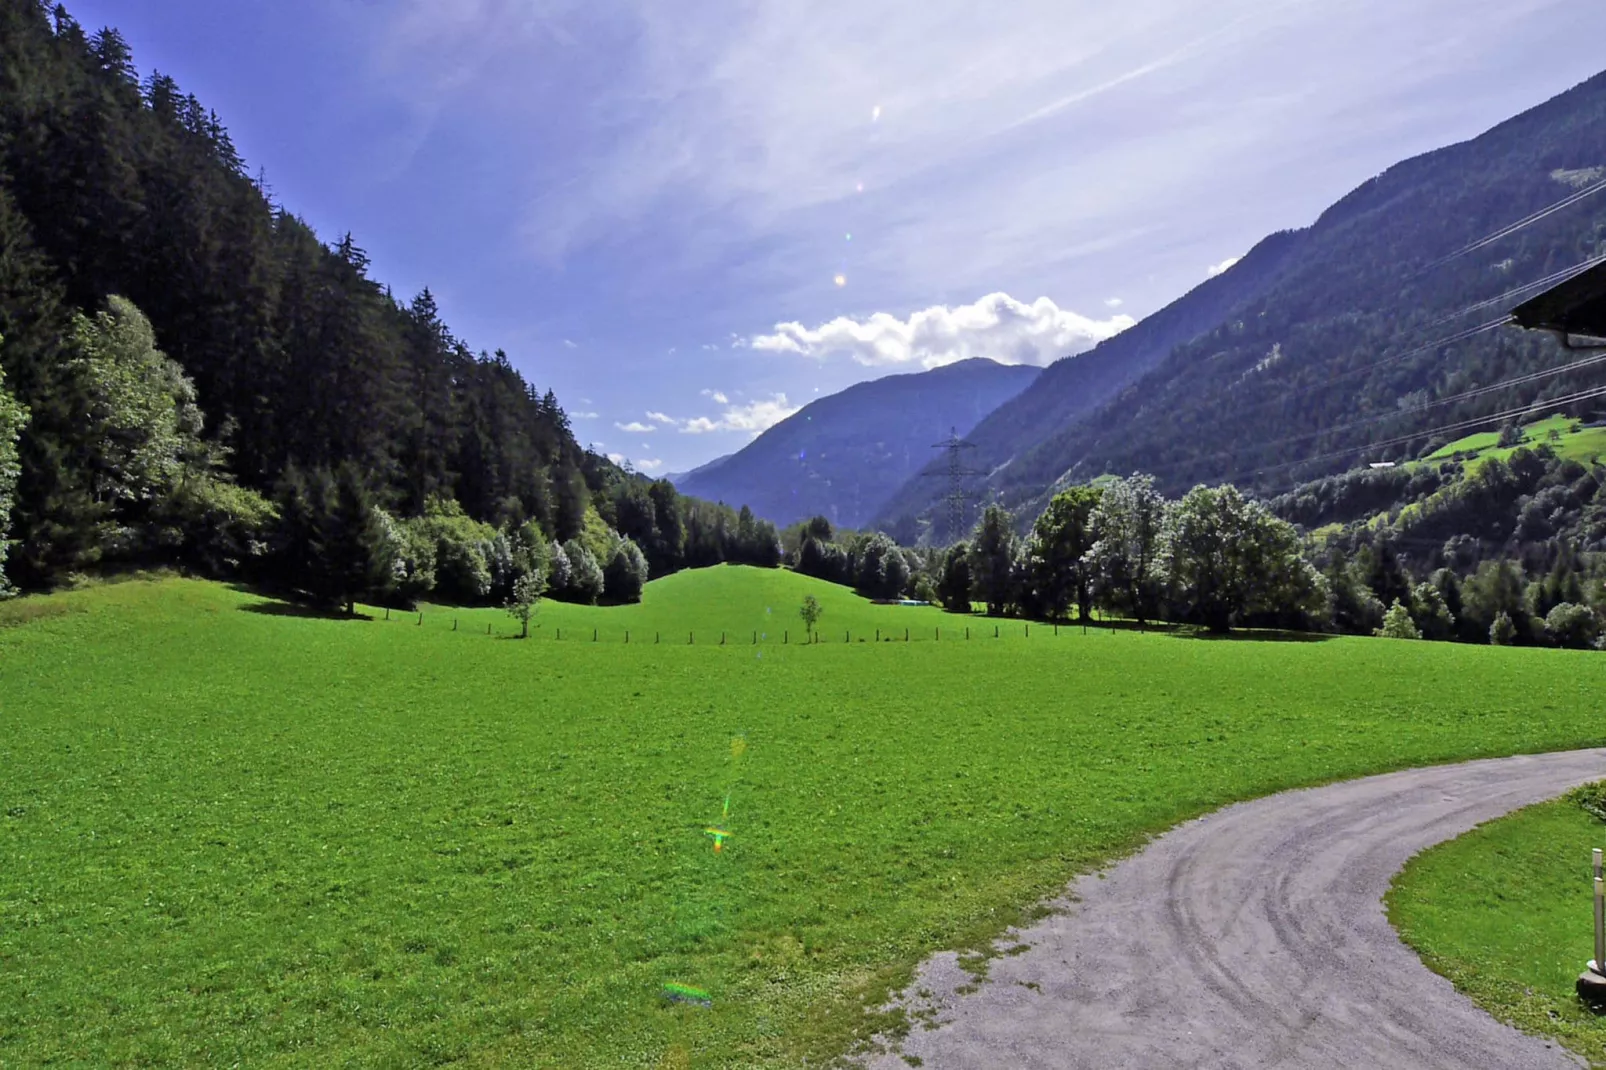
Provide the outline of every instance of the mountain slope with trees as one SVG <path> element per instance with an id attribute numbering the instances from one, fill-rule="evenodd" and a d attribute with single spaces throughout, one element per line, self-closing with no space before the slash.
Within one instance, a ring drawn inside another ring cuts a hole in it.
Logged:
<path id="1" fill-rule="evenodd" d="M 749 503 L 757 514 L 783 526 L 820 514 L 843 527 L 858 527 L 873 516 L 898 487 L 932 457 L 932 445 L 947 438 L 954 428 L 964 435 L 992 410 L 1029 387 L 1041 373 L 1037 368 L 973 359 L 918 373 L 889 376 L 859 384 L 813 402 L 762 434 L 738 453 L 687 474 L 676 483 L 683 492 L 707 499 Z"/>
<path id="2" fill-rule="evenodd" d="M 329 246 L 249 176 L 220 119 L 160 71 L 140 78 L 125 40 L 113 28 L 87 34 L 64 8 L 30 0 L 0 0 L 0 564 L 11 583 L 37 589 L 95 567 L 166 564 L 255 579 L 326 606 L 350 606 L 359 598 L 405 602 L 429 593 L 481 603 L 510 597 L 522 576 L 540 574 L 542 591 L 583 601 L 637 594 L 647 575 L 726 560 L 772 563 L 780 556 L 775 530 L 746 514 L 680 497 L 669 483 L 652 484 L 579 447 L 555 395 L 532 387 L 503 353 L 476 353 L 450 331 L 428 289 L 404 303 L 368 274 L 369 260 L 349 235 Z"/>
<path id="3" fill-rule="evenodd" d="M 1411 159 L 1362 184 L 1305 230 L 1274 236 L 1233 269 L 1091 353 L 1052 366 L 1039 382 L 975 433 L 988 441 L 988 474 L 972 483 L 973 491 L 1033 514 L 1057 485 L 1135 471 L 1150 472 L 1172 493 L 1202 481 L 1230 480 L 1266 493 L 1349 467 L 1361 460 L 1402 460 L 1436 448 L 1433 429 L 1566 395 L 1601 381 L 1593 372 L 1569 371 L 1463 397 L 1515 377 L 1562 368 L 1572 357 L 1551 339 L 1503 327 L 1458 339 L 1465 330 L 1496 320 L 1535 288 L 1520 289 L 1606 252 L 1606 194 L 1589 195 L 1488 244 L 1456 256 L 1463 247 L 1606 179 L 1606 79 L 1603 74 L 1469 141 Z M 1012 417 L 1073 376 L 1077 365 L 1147 331 L 1162 337 L 1136 364 L 1140 371 L 1112 397 L 1056 418 L 1053 428 Z M 900 531 L 932 512 L 934 496 L 916 478 L 901 491 L 878 519 Z M 1183 329 L 1165 335 L 1150 323 L 1189 320 Z"/>

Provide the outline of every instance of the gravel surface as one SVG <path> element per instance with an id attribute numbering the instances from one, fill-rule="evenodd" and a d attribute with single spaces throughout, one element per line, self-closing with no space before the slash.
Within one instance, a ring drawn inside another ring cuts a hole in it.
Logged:
<path id="1" fill-rule="evenodd" d="M 1027 944 L 1027 950 L 992 960 L 988 981 L 970 994 L 957 994 L 969 979 L 950 952 L 926 962 L 902 1002 L 918 1018 L 901 1047 L 863 1060 L 873 1070 L 973 1068 L 1335 1067 L 1552 1068 L 1582 1065 L 1563 1049 L 1495 1022 L 1426 968 L 1388 926 L 1381 900 L 1392 878 L 1412 855 L 1496 817 L 1606 775 L 1605 749 L 1481 761 L 1396 773 L 1283 794 L 1233 806 L 1173 829 L 1131 858 L 1076 881 L 1051 916 L 1006 938 L 1000 946 Z M 1580 969 L 1588 955 L 1588 912 L 1580 917 Z"/>

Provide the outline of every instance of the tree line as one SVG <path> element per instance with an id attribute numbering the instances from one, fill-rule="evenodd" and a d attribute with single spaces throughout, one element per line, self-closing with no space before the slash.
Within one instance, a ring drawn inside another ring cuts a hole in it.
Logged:
<path id="1" fill-rule="evenodd" d="M 94 567 L 177 564 L 211 575 L 242 577 L 321 604 L 409 603 L 427 595 L 480 604 L 505 600 L 521 576 L 540 573 L 549 595 L 583 601 L 634 599 L 649 576 L 729 560 L 774 563 L 776 535 L 746 512 L 684 498 L 580 447 L 554 394 L 531 386 L 503 353 L 476 353 L 450 331 L 428 289 L 404 303 L 368 274 L 369 258 L 349 235 L 327 246 L 246 170 L 219 118 L 160 71 L 140 79 L 127 44 L 114 29 L 87 34 L 64 9 L 29 0 L 0 0 L 0 587 L 46 588 Z"/>
<path id="2" fill-rule="evenodd" d="M 1134 621 L 1195 625 L 1214 632 L 1251 627 L 1501 644 L 1593 647 L 1606 631 L 1606 567 L 1598 550 L 1606 544 L 1606 489 L 1598 471 L 1540 448 L 1489 460 L 1470 474 L 1453 464 L 1442 470 L 1367 470 L 1318 482 L 1270 503 L 1251 499 L 1231 485 L 1195 487 L 1177 500 L 1167 499 L 1145 474 L 1069 488 L 1056 494 L 1023 535 L 1016 517 L 999 505 L 989 506 L 968 539 L 945 549 L 899 549 L 886 534 L 852 534 L 839 545 L 823 517 L 802 525 L 796 570 L 853 587 L 872 597 L 915 597 L 967 614 L 979 603 L 989 615 L 1052 621 L 1091 620 L 1095 613 Z"/>

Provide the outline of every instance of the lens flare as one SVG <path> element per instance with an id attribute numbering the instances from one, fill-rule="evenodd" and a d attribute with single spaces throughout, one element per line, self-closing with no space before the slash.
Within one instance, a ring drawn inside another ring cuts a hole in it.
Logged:
<path id="1" fill-rule="evenodd" d="M 712 1000 L 710 994 L 703 990 L 687 985 L 673 982 L 663 984 L 662 989 L 666 998 L 673 1002 L 683 1002 L 711 1008 Z"/>
<path id="2" fill-rule="evenodd" d="M 834 278 L 834 282 L 837 287 L 845 287 L 847 280 L 845 274 L 837 274 Z"/>

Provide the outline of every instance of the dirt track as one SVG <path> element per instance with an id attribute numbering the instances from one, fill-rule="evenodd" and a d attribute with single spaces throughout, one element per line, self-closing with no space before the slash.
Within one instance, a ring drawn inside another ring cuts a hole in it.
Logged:
<path id="1" fill-rule="evenodd" d="M 907 999 L 910 1009 L 935 1008 L 940 1026 L 930 1031 L 917 1022 L 899 1051 L 866 1060 L 876 1070 L 906 1070 L 905 1053 L 929 1068 L 1345 1067 L 1548 1068 L 1580 1065 L 1565 1051 L 1493 1021 L 1421 964 L 1387 924 L 1381 901 L 1391 879 L 1412 855 L 1502 814 L 1606 775 L 1606 749 L 1474 762 L 1391 774 L 1242 803 L 1173 829 L 1139 854 L 1074 884 L 1062 911 L 1015 935 L 1030 950 L 993 961 L 989 980 L 973 995 L 953 995 L 967 979 L 950 953 L 926 962 L 912 991 L 931 990 L 930 999 Z M 1579 967 L 1590 954 L 1587 904 L 1580 916 Z M 1587 878 L 1588 859 L 1579 860 L 1580 882 Z"/>

